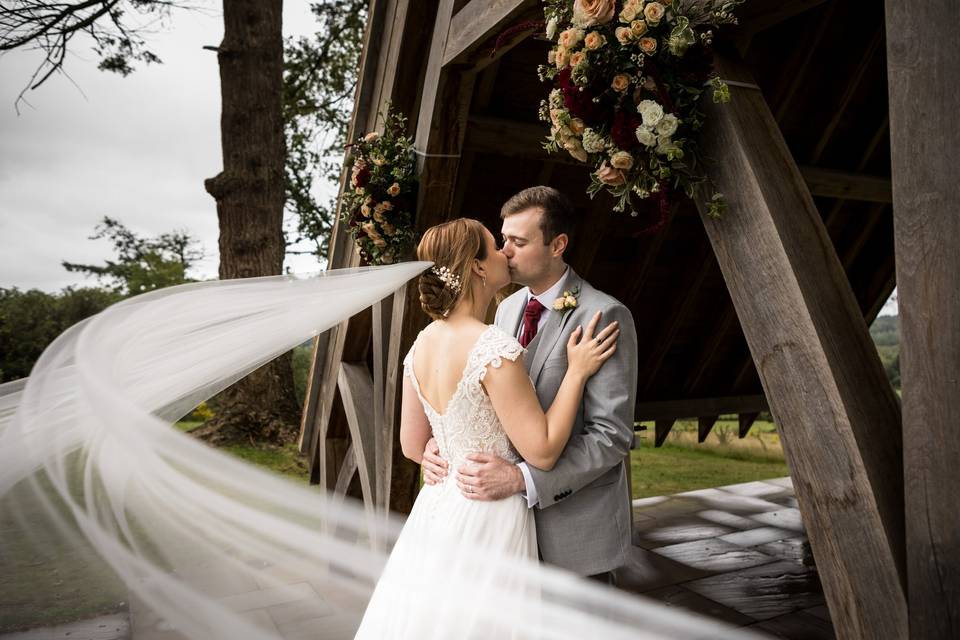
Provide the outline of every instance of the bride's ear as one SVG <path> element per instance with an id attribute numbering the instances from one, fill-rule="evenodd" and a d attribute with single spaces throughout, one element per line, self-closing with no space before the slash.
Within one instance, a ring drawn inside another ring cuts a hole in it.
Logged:
<path id="1" fill-rule="evenodd" d="M 474 258 L 472 264 L 472 273 L 481 278 L 485 277 L 486 273 L 485 267 L 479 259 Z"/>

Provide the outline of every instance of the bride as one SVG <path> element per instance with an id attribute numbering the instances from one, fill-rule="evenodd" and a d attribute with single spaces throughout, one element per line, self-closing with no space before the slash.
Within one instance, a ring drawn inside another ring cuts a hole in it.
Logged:
<path id="1" fill-rule="evenodd" d="M 596 314 L 586 328 L 578 327 L 567 342 L 568 370 L 554 402 L 544 414 L 522 361 L 524 349 L 516 339 L 498 327 L 484 323 L 487 309 L 498 291 L 511 282 L 506 257 L 497 248 L 493 235 L 477 220 L 461 218 L 428 229 L 418 247 L 418 259 L 435 263 L 419 280 L 420 302 L 433 321 L 419 334 L 405 359 L 400 437 L 404 455 L 419 464 L 427 439 L 436 438 L 442 456 L 455 468 L 465 463 L 468 453 L 486 452 L 548 470 L 554 465 L 569 438 L 586 380 L 615 352 L 619 330 L 614 322 L 594 336 L 601 314 Z M 443 567 L 430 568 L 428 539 L 444 539 L 474 549 L 523 558 L 537 557 L 535 522 L 523 496 L 517 495 L 498 501 L 476 501 L 465 498 L 451 479 L 436 485 L 425 485 L 421 490 L 378 583 L 358 631 L 356 638 L 424 637 L 435 622 L 414 614 L 420 597 Z M 513 635 L 518 629 L 497 629 L 497 635 Z"/>

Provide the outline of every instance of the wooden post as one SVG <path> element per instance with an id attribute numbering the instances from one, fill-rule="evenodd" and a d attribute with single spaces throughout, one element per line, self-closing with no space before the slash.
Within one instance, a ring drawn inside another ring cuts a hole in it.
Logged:
<path id="1" fill-rule="evenodd" d="M 776 416 L 802 514 L 816 559 L 838 638 L 906 638 L 907 632 L 904 562 L 902 459 L 899 403 L 888 382 L 855 299 L 809 191 L 768 106 L 748 70 L 737 61 L 720 58 L 717 64 L 722 77 L 748 86 L 731 86 L 732 103 L 718 106 L 704 100 L 709 124 L 703 135 L 706 156 L 724 160 L 710 167 L 712 177 L 729 202 L 729 210 L 720 221 L 707 217 L 703 205 L 700 214 L 738 313 L 770 407 Z"/>
<path id="2" fill-rule="evenodd" d="M 887 49 L 896 266 L 901 338 L 900 354 L 902 389 L 908 590 L 910 638 L 934 640 L 960 637 L 960 465 L 960 274 L 960 184 L 956 169 L 960 158 L 960 129 L 956 120 L 960 107 L 960 39 L 960 5 L 954 0 L 933 0 L 912 6 L 886 2 Z"/>

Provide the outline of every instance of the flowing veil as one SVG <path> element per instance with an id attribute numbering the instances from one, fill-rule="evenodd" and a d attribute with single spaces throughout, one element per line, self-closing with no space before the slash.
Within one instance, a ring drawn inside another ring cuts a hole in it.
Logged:
<path id="1" fill-rule="evenodd" d="M 0 386 L 0 617 L 12 620 L 23 610 L 52 611 L 61 605 L 42 586 L 51 575 L 69 587 L 129 608 L 135 637 L 216 639 L 261 638 L 351 638 L 402 523 L 399 519 L 375 520 L 359 505 L 270 473 L 206 445 L 170 426 L 195 406 L 268 361 L 383 298 L 431 265 L 416 261 L 391 266 L 329 271 L 313 277 L 284 276 L 187 284 L 141 295 L 117 304 L 64 332 L 43 354 L 28 378 Z M 435 637 L 497 637 L 497 628 L 521 629 L 523 638 L 739 638 L 748 634 L 533 563 L 498 557 L 443 539 L 421 541 L 431 549 L 429 565 L 403 586 L 422 595 L 416 614 L 435 619 Z"/>

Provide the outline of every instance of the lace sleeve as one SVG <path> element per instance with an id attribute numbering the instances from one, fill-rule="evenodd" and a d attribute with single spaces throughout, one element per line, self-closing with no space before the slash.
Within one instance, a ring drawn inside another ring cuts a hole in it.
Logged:
<path id="1" fill-rule="evenodd" d="M 502 364 L 502 359 L 506 358 L 515 362 L 525 351 L 518 341 L 498 327 L 492 326 L 484 336 L 474 355 L 476 359 L 475 365 L 478 372 L 478 381 L 483 381 L 488 365 L 494 368 L 500 368 Z"/>

